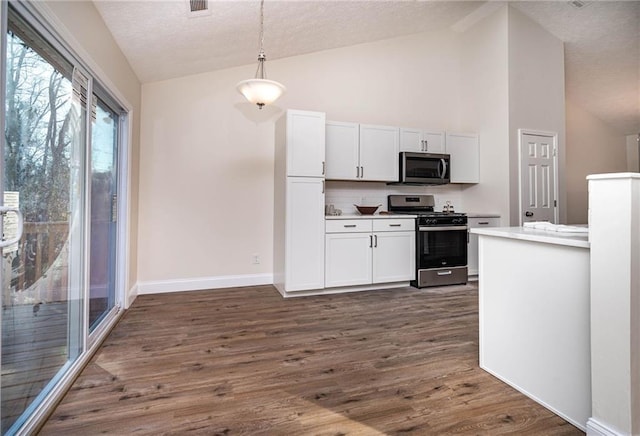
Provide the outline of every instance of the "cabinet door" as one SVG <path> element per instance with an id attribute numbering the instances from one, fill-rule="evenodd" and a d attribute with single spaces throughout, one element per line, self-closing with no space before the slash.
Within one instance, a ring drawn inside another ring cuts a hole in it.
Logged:
<path id="1" fill-rule="evenodd" d="M 446 153 L 445 142 L 445 133 L 442 131 L 423 131 L 423 138 L 425 146 L 425 151 L 432 153 Z"/>
<path id="2" fill-rule="evenodd" d="M 376 181 L 398 181 L 399 143 L 399 128 L 395 127 L 363 125 L 360 125 L 360 154 L 361 180 Z"/>
<path id="3" fill-rule="evenodd" d="M 315 177 L 324 177 L 325 157 L 325 114 L 320 112 L 314 112 L 294 110 L 289 110 L 287 113 L 287 175 L 292 176 Z"/>
<path id="4" fill-rule="evenodd" d="M 372 273 L 371 269 L 372 261 L 372 233 L 328 233 L 326 236 L 326 257 L 325 280 L 325 287 L 350 286 L 355 285 L 370 284 L 372 279 Z"/>
<path id="5" fill-rule="evenodd" d="M 426 152 L 425 146 L 423 140 L 423 134 L 420 129 L 400 128 L 400 134 L 399 151 L 404 152 Z"/>
<path id="6" fill-rule="evenodd" d="M 324 191 L 324 180 L 319 178 L 297 177 L 289 177 L 287 181 L 287 199 L 285 253 L 285 285 L 286 291 L 294 291 L 324 288 Z"/>
<path id="7" fill-rule="evenodd" d="M 468 256 L 467 260 L 468 274 L 470 276 L 476 276 L 478 273 L 479 260 L 478 253 L 478 235 L 470 233 L 468 240 Z M 497 227 L 500 225 L 500 218 L 494 217 L 490 218 L 468 218 L 468 228 Z"/>
<path id="8" fill-rule="evenodd" d="M 355 123 L 350 123 L 326 121 L 326 179 L 341 180 L 359 180 L 359 125 Z"/>
<path id="9" fill-rule="evenodd" d="M 415 279 L 415 231 L 403 231 L 401 232 L 380 232 L 374 234 L 373 263 L 373 283 L 382 283 L 402 281 L 407 281 Z"/>
<path id="10" fill-rule="evenodd" d="M 450 179 L 451 183 L 479 183 L 479 138 L 477 134 L 469 134 L 447 133 L 446 138 L 446 151 L 451 157 L 451 168 Z"/>

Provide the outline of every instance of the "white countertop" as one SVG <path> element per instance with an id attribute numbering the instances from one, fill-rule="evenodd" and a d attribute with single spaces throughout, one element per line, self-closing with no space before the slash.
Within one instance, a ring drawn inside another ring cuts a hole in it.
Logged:
<path id="1" fill-rule="evenodd" d="M 476 228 L 470 229 L 471 233 L 481 235 L 523 240 L 544 243 L 584 248 L 590 247 L 587 233 L 565 233 L 518 227 L 492 227 L 488 228 Z"/>
<path id="2" fill-rule="evenodd" d="M 399 214 L 384 214 L 382 215 L 378 214 L 370 215 L 348 214 L 349 215 L 342 214 L 344 215 L 325 215 L 325 219 L 331 220 L 338 219 L 413 219 L 417 218 L 417 215 Z"/>

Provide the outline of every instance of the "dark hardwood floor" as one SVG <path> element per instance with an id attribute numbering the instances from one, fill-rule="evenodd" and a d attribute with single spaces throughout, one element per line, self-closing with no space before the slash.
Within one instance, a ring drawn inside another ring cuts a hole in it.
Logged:
<path id="1" fill-rule="evenodd" d="M 40 434 L 200 434 L 339 435 L 466 434 L 571 435 L 584 433 L 478 367 L 478 341 L 477 288 L 471 285 L 418 290 L 413 288 L 326 296 L 283 299 L 272 286 L 140 296 L 120 321 L 42 429 Z"/>

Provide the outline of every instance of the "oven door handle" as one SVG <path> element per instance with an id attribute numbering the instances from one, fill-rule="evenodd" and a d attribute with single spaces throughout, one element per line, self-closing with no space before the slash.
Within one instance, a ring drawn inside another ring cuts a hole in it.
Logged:
<path id="1" fill-rule="evenodd" d="M 469 228 L 466 226 L 430 226 L 432 227 L 426 226 L 421 226 L 420 228 L 419 226 L 419 231 L 435 232 L 436 231 L 465 231 Z"/>

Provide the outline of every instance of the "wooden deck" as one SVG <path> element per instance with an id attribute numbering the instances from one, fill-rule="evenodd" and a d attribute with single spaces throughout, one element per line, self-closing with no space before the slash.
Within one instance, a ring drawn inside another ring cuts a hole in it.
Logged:
<path id="1" fill-rule="evenodd" d="M 67 360 L 67 303 L 48 303 L 39 305 L 36 313 L 33 305 L 18 305 L 2 309 L 2 373 L 1 377 L 2 395 L 2 432 L 4 433 L 40 392 Z"/>
<path id="2" fill-rule="evenodd" d="M 477 287 L 463 286 L 417 290 L 413 288 L 283 300 L 272 286 L 259 287 L 140 296 L 120 321 L 40 432 L 44 435 L 75 434 L 163 434 L 338 435 L 463 434 L 576 435 L 582 432 L 478 367 Z"/>

